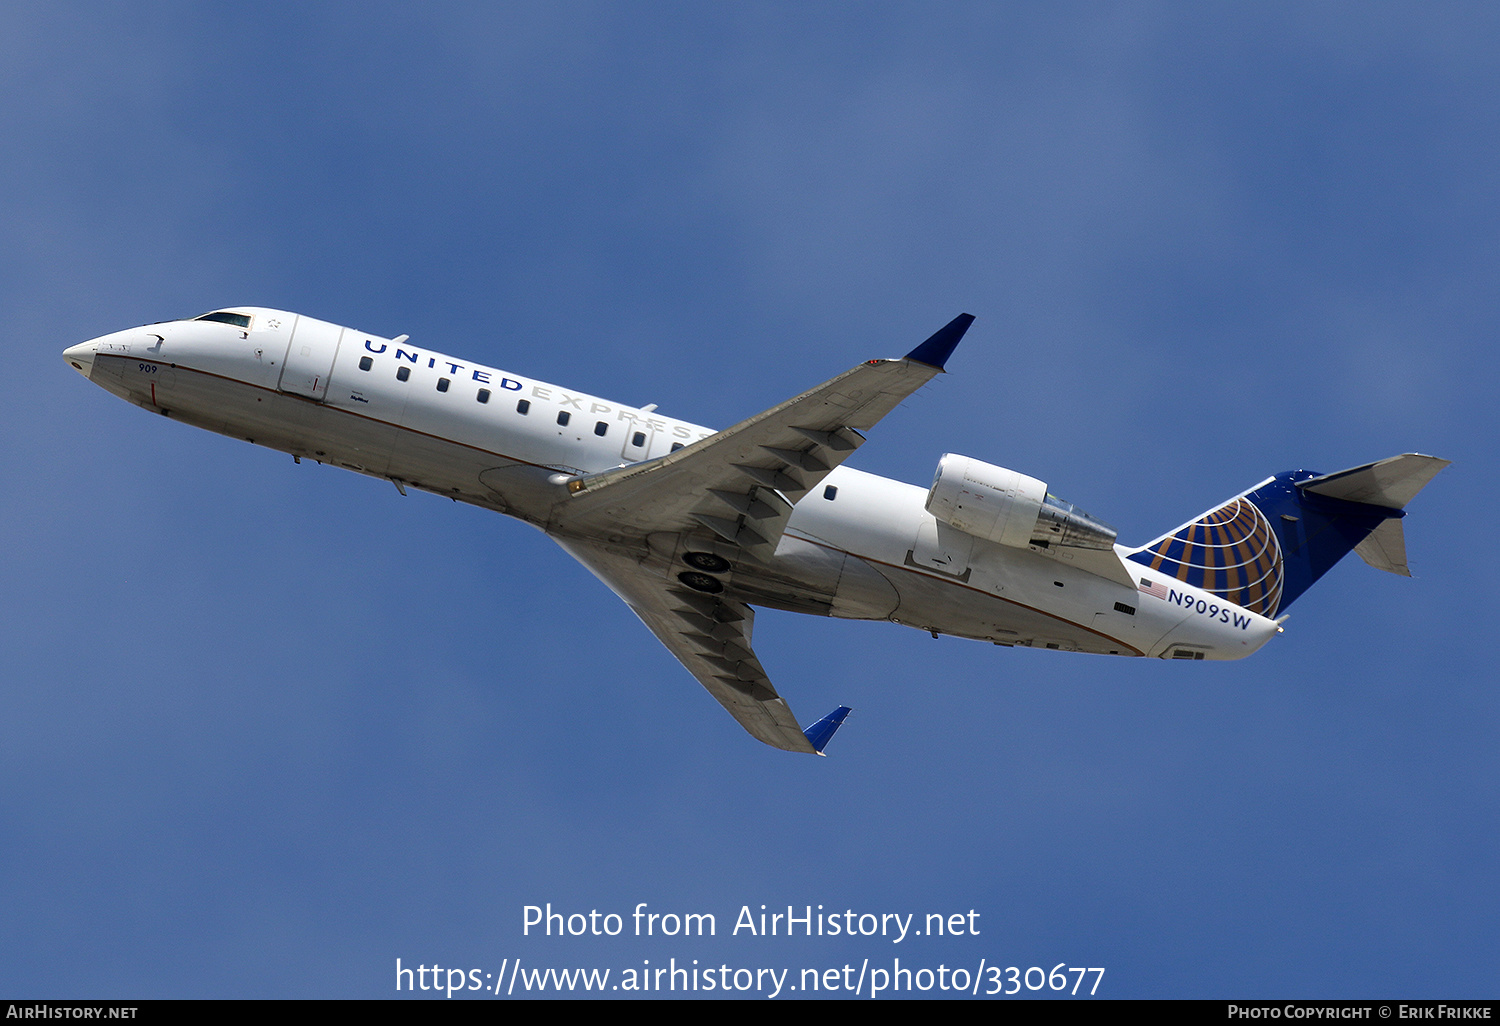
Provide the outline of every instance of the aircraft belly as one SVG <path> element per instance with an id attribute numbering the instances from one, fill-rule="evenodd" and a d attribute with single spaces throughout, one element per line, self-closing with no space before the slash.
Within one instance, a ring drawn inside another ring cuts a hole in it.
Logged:
<path id="1" fill-rule="evenodd" d="M 236 383 L 211 389 L 205 394 L 219 396 L 217 404 L 226 426 L 214 429 L 301 457 L 379 477 L 385 477 L 397 433 L 394 426 L 375 419 L 346 414 L 306 398 L 267 391 Z"/>
<path id="2" fill-rule="evenodd" d="M 130 358 L 105 357 L 97 360 L 99 383 L 129 401 L 192 425 L 286 451 L 300 451 L 301 445 L 315 440 L 314 404 L 212 374 Z"/>
<path id="3" fill-rule="evenodd" d="M 871 564 L 854 555 L 848 555 L 844 562 L 831 612 L 834 617 L 854 619 L 889 619 L 900 605 L 900 595 L 890 580 Z"/>
<path id="4" fill-rule="evenodd" d="M 539 524 L 544 522 L 548 511 L 556 500 L 557 486 L 548 480 L 558 472 L 548 468 L 525 463 L 508 463 L 489 467 L 480 472 L 479 481 L 498 508 L 511 515 Z"/>
<path id="5" fill-rule="evenodd" d="M 123 390 L 124 386 L 122 381 L 123 361 L 119 359 L 113 359 L 97 351 L 89 368 L 88 379 L 116 396 L 128 399 Z"/>
<path id="6" fill-rule="evenodd" d="M 176 371 L 167 363 L 146 359 L 100 355 L 94 361 L 91 380 L 117 395 L 137 405 L 159 411 L 176 389 Z"/>
<path id="7" fill-rule="evenodd" d="M 812 543 L 794 536 L 783 535 L 774 559 L 764 564 L 751 559 L 736 559 L 732 580 L 735 593 L 751 604 L 816 615 L 831 615 L 844 565 L 848 557 L 841 551 Z"/>
<path id="8" fill-rule="evenodd" d="M 1263 617 L 1252 617 L 1238 607 L 1226 608 L 1227 622 L 1198 613 L 1194 610 L 1178 617 L 1174 611 L 1171 619 L 1175 622 L 1150 649 L 1148 654 L 1157 658 L 1179 659 L 1236 660 L 1254 653 L 1279 630 L 1275 623 Z"/>
<path id="9" fill-rule="evenodd" d="M 94 377 L 103 387 L 127 400 L 189 424 L 310 459 L 378 477 L 387 477 L 489 508 L 508 508 L 497 501 L 495 491 L 481 480 L 482 473 L 497 471 L 500 458 L 482 450 L 409 431 L 354 410 L 343 410 L 299 396 L 291 396 L 212 374 L 160 365 L 152 372 L 149 362 L 103 356 L 95 361 Z"/>
<path id="10" fill-rule="evenodd" d="M 493 453 L 408 430 L 400 430 L 395 433 L 394 447 L 386 475 L 414 487 L 482 505 L 491 505 L 491 489 L 484 484 L 481 475 L 495 468 L 500 459 Z"/>
<path id="11" fill-rule="evenodd" d="M 1095 624 L 1094 614 L 1041 608 L 968 584 L 962 584 L 910 569 L 886 568 L 894 576 L 900 593 L 900 606 L 891 619 L 898 623 L 938 633 L 1010 645 L 1104 654 L 1139 655 L 1140 648 Z"/>

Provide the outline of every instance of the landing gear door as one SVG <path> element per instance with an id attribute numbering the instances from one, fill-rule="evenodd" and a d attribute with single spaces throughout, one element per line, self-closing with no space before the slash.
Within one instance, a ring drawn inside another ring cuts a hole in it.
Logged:
<path id="1" fill-rule="evenodd" d="M 280 391 L 296 394 L 322 401 L 327 391 L 330 375 L 344 329 L 336 325 L 306 317 L 299 317 L 289 343 L 278 387 Z"/>

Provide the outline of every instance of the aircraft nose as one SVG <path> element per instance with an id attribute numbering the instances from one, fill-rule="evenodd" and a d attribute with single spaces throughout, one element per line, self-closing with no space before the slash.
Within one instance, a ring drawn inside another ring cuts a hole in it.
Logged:
<path id="1" fill-rule="evenodd" d="M 65 349 L 63 355 L 65 360 L 76 370 L 88 378 L 91 374 L 96 348 L 96 341 L 87 341 Z"/>

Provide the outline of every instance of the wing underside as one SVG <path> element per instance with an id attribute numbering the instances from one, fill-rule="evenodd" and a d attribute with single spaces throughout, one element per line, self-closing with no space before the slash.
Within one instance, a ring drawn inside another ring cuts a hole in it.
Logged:
<path id="1" fill-rule="evenodd" d="M 663 644 L 754 738 L 786 751 L 818 753 L 775 688 L 752 649 L 754 611 L 749 605 L 729 597 L 699 593 L 652 574 L 631 557 L 616 554 L 603 547 L 560 538 L 559 543 L 619 596 Z"/>
<path id="2" fill-rule="evenodd" d="M 865 441 L 863 433 L 938 373 L 973 319 L 965 313 L 949 323 L 901 360 L 871 360 L 794 398 L 664 457 L 571 479 L 548 524 L 547 532 L 623 599 L 652 632 L 749 733 L 765 743 L 784 750 L 817 754 L 842 719 L 814 728 L 817 745 L 803 732 L 752 649 L 753 609 L 729 586 L 705 574 L 701 590 L 631 554 L 632 542 L 649 551 L 649 536 L 711 533 L 745 559 L 770 563 L 795 505 Z"/>

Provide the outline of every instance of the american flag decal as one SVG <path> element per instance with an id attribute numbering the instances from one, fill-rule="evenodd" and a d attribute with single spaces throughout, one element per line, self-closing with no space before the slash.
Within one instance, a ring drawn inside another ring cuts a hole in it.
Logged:
<path id="1" fill-rule="evenodd" d="M 1247 497 L 1236 498 L 1129 557 L 1179 581 L 1266 616 L 1274 616 L 1280 601 L 1283 584 L 1283 561 L 1279 543 L 1269 521 Z M 1157 597 L 1168 598 L 1165 587 L 1140 582 L 1140 590 Z"/>
<path id="2" fill-rule="evenodd" d="M 1163 600 L 1168 599 L 1168 590 L 1165 586 L 1153 581 L 1149 581 L 1142 579 L 1139 584 L 1139 590 L 1144 593 Z"/>

